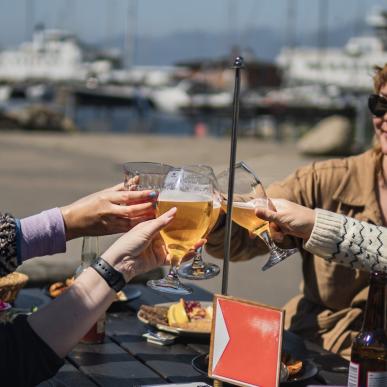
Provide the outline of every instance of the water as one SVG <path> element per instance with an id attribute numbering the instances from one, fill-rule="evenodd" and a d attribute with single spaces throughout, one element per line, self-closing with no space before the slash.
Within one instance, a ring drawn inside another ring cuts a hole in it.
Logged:
<path id="1" fill-rule="evenodd" d="M 205 131 L 208 135 L 220 136 L 225 134 L 231 126 L 231 118 L 212 115 L 204 115 L 188 116 L 177 113 L 174 114 L 157 111 L 153 109 L 140 110 L 126 107 L 104 107 L 78 106 L 75 111 L 74 118 L 76 124 L 83 132 L 105 132 L 128 133 L 189 136 L 197 134 L 198 131 Z"/>
<path id="2" fill-rule="evenodd" d="M 230 134 L 232 123 L 231 113 L 203 112 L 205 113 L 197 112 L 195 114 L 171 113 L 161 112 L 149 106 L 138 106 L 134 107 L 116 106 L 79 105 L 73 107 L 70 116 L 75 122 L 76 127 L 82 132 L 107 132 L 120 133 L 193 136 L 224 136 Z M 251 117 L 247 118 L 242 116 L 239 120 L 239 135 L 256 135 L 262 118 L 258 117 Z M 27 99 L 10 99 L 2 107 L 8 111 L 15 111 L 26 108 L 33 103 Z M 52 101 L 41 103 L 50 109 L 64 111 L 63 106 L 58 106 Z"/>

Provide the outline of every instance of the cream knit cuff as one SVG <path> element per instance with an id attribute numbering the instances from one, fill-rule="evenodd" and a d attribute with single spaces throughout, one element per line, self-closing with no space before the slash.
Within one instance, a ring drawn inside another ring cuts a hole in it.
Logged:
<path id="1" fill-rule="evenodd" d="M 322 257 L 327 258 L 338 252 L 337 245 L 343 239 L 342 230 L 344 222 L 344 217 L 345 216 L 321 209 L 315 209 L 316 214 L 314 226 L 312 232 L 308 241 L 304 242 L 304 248 L 311 253 Z"/>

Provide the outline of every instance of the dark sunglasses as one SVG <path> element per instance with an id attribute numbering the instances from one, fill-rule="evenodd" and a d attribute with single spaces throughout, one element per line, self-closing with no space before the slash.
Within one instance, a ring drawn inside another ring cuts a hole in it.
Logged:
<path id="1" fill-rule="evenodd" d="M 375 94 L 371 94 L 368 99 L 368 106 L 371 113 L 375 116 L 380 118 L 384 116 L 387 112 L 387 98 L 385 98 L 379 95 Z"/>

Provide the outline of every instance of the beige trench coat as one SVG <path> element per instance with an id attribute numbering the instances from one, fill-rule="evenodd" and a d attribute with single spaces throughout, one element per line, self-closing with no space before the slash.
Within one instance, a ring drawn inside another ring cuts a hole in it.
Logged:
<path id="1" fill-rule="evenodd" d="M 311 254 L 304 250 L 300 240 L 292 240 L 299 247 L 302 257 L 303 281 L 300 288 L 301 293 L 289 301 L 285 306 L 285 328 L 321 345 L 326 349 L 348 358 L 352 339 L 360 329 L 368 290 L 368 272 L 348 268 L 333 261 L 329 262 Z M 357 156 L 318 162 L 301 168 L 281 182 L 272 184 L 267 190 L 269 196 L 273 198 L 284 198 L 311 208 L 320 208 L 343 214 L 364 221 L 379 225 L 383 224 L 376 195 L 376 172 L 377 158 L 375 152 L 371 150 Z M 251 239 L 243 228 L 233 223 L 231 255 L 233 261 L 247 260 L 265 252 L 265 246 L 258 240 Z M 224 219 L 220 219 L 216 228 L 209 237 L 206 249 L 212 255 L 219 257 L 223 256 Z"/>

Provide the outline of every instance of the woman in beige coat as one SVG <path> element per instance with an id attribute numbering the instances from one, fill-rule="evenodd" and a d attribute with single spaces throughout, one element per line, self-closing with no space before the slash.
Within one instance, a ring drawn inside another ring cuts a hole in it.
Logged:
<path id="1" fill-rule="evenodd" d="M 307 207 L 324 209 L 376 225 L 386 225 L 387 213 L 387 137 L 387 114 L 372 117 L 377 144 L 374 148 L 357 156 L 314 163 L 299 169 L 283 181 L 270 185 L 266 191 L 271 198 L 283 198 Z M 343 266 L 336 262 L 321 259 L 303 248 L 301 239 L 295 238 L 290 242 L 300 248 L 302 259 L 303 281 L 300 294 L 290 300 L 285 306 L 285 328 L 319 344 L 325 348 L 348 358 L 352 339 L 360 329 L 368 290 L 368 273 L 355 268 Z M 233 223 L 231 256 L 234 261 L 250 259 L 267 251 L 261 241 L 250 239 L 247 231 Z M 220 219 L 217 226 L 208 238 L 207 251 L 214 256 L 223 257 L 224 219 Z M 387 97 L 387 64 L 382 68 L 377 68 L 374 77 L 375 92 L 379 95 Z"/>

